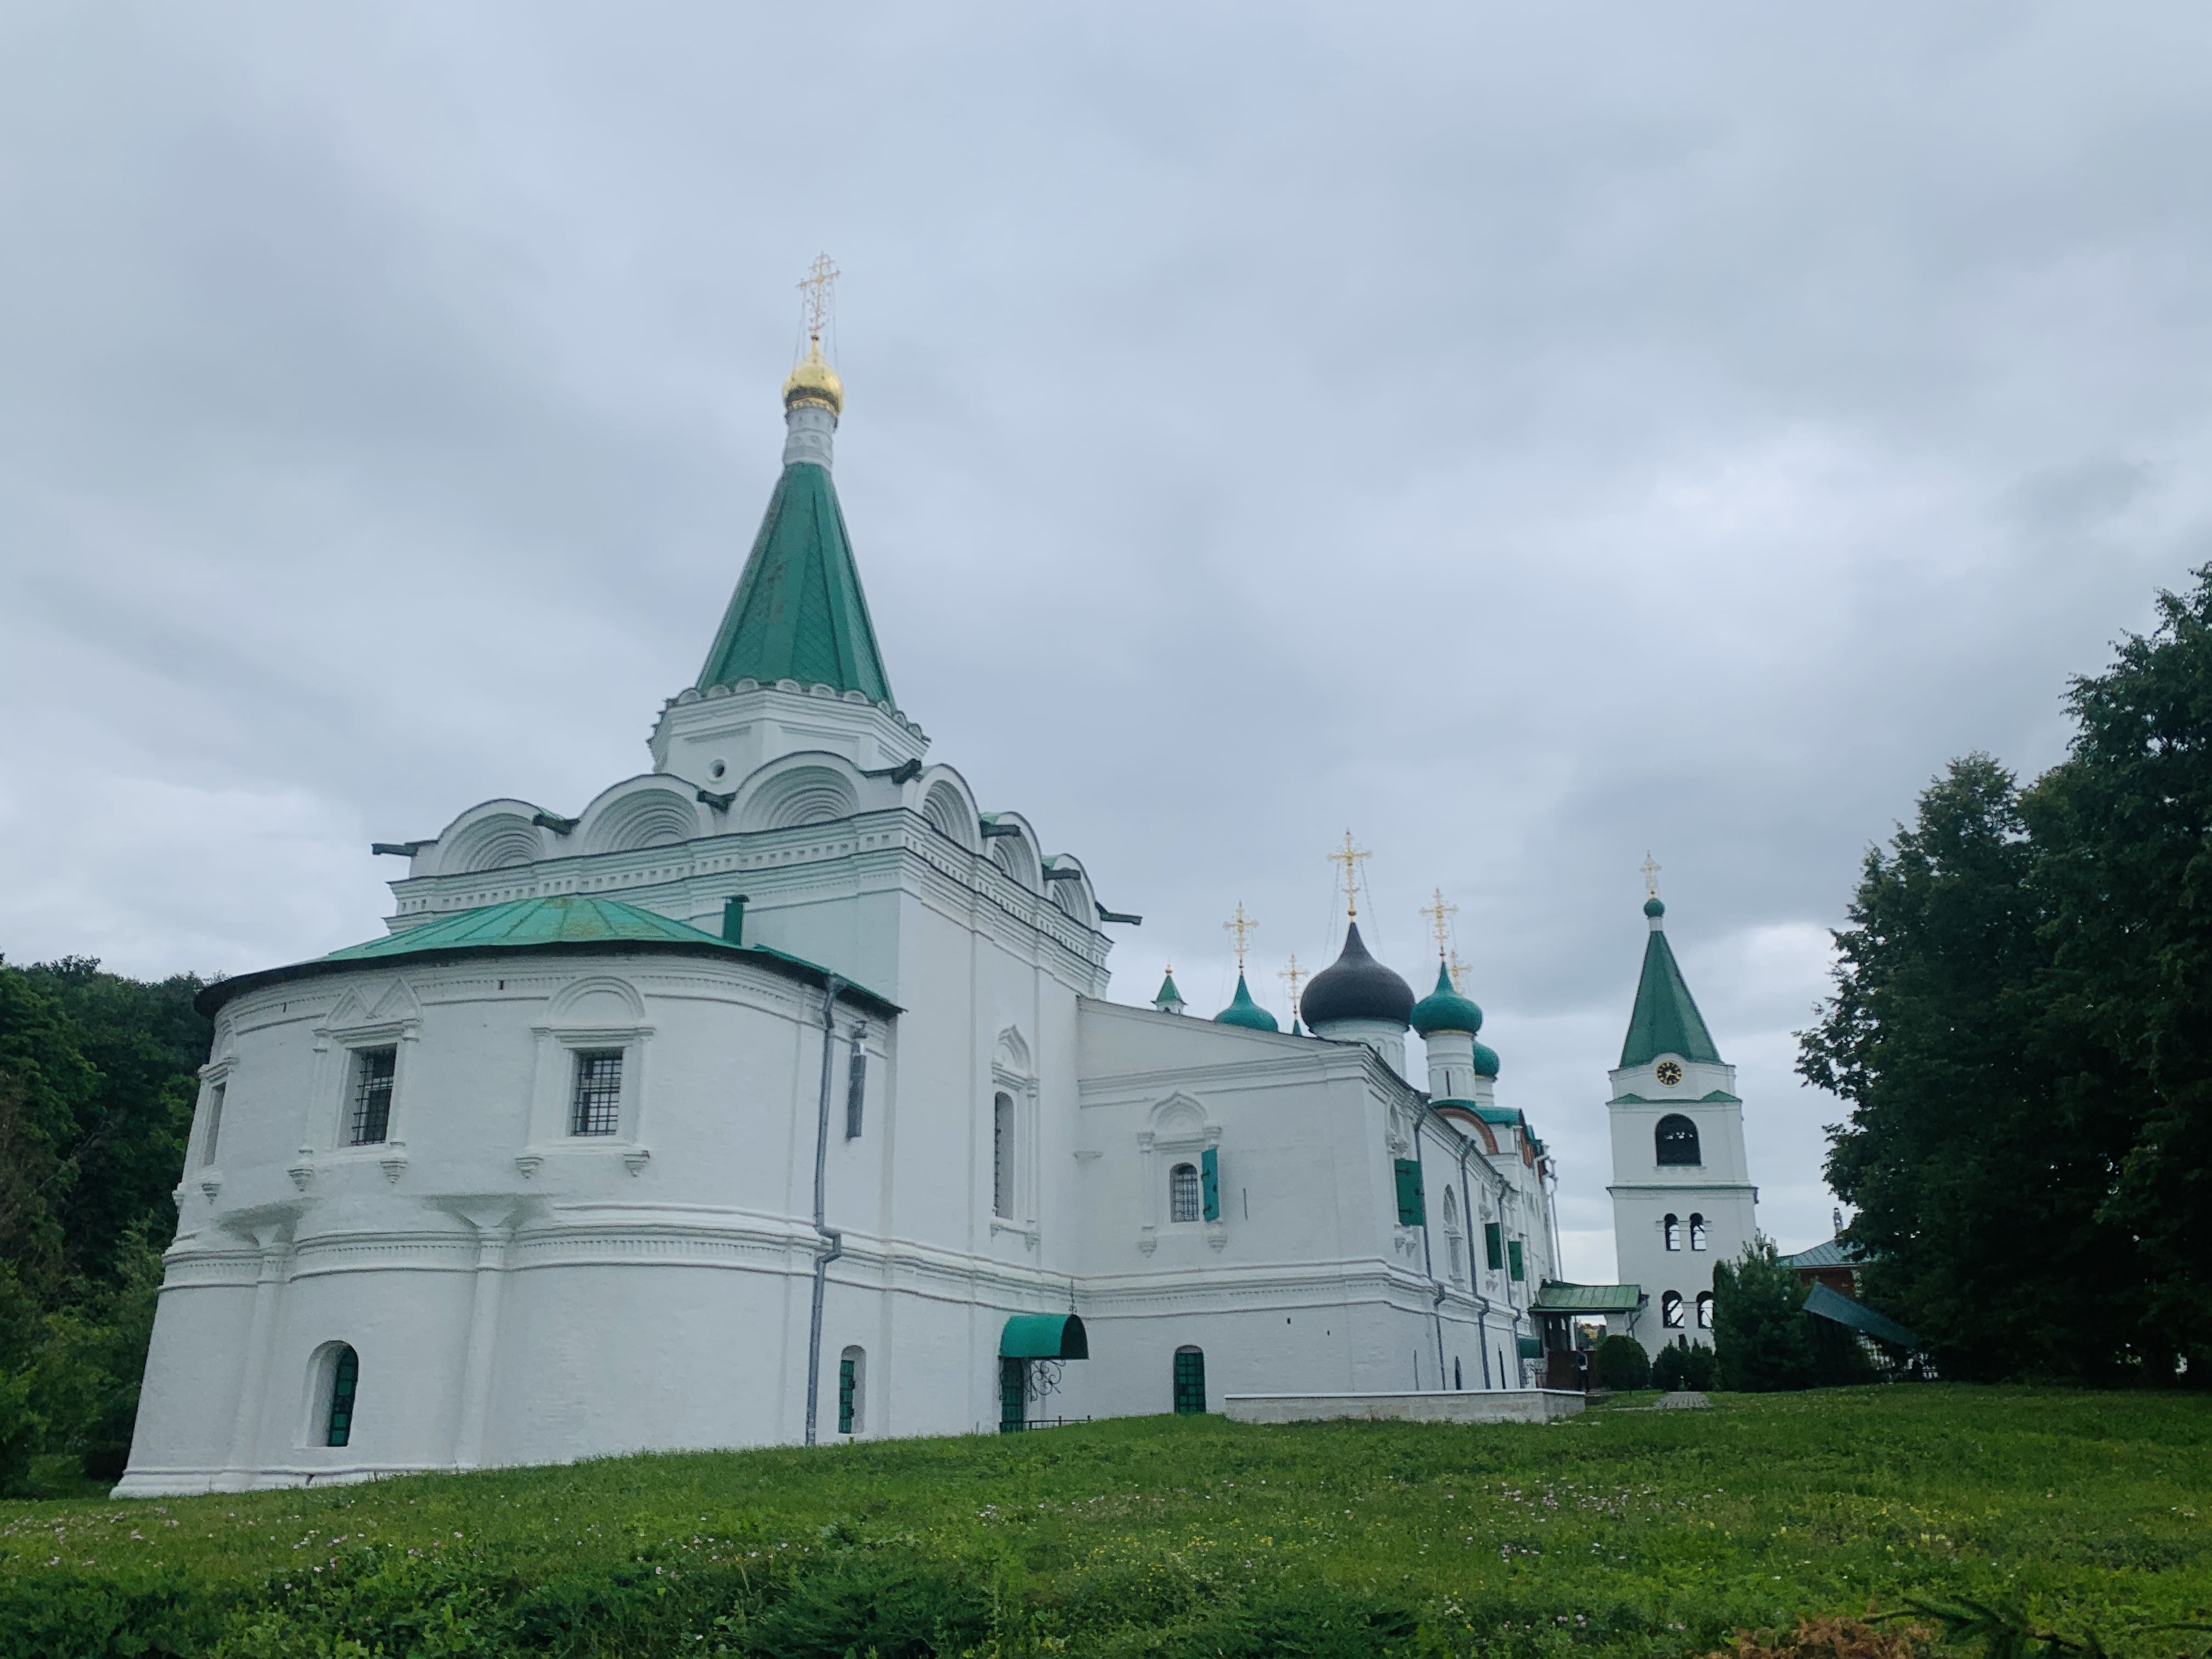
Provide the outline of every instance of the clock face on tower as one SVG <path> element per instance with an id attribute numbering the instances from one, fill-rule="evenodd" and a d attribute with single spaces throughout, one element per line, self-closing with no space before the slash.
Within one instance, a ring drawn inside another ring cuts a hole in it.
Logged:
<path id="1" fill-rule="evenodd" d="M 1670 1088 L 1677 1085 L 1682 1081 L 1683 1071 L 1680 1065 L 1670 1060 L 1660 1062 L 1656 1070 L 1656 1079 L 1661 1085 Z"/>

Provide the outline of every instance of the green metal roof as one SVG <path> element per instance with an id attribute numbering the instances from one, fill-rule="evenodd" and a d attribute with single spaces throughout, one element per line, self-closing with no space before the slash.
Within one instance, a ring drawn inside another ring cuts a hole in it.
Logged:
<path id="1" fill-rule="evenodd" d="M 744 568 L 697 681 L 698 689 L 732 684 L 747 677 L 767 684 L 785 679 L 862 692 L 873 702 L 892 699 L 834 484 L 828 469 L 810 461 L 787 465 L 775 489 Z"/>
<path id="2" fill-rule="evenodd" d="M 737 950 L 730 942 L 691 926 L 626 903 L 595 896 L 563 895 L 520 899 L 458 912 L 385 937 L 329 953 L 319 960 L 338 962 L 406 956 L 436 949 L 517 947 L 555 943 L 681 942 Z"/>
<path id="3" fill-rule="evenodd" d="M 1002 1332 L 1000 1356 L 1018 1358 L 1079 1359 L 1088 1358 L 1087 1335 L 1081 1318 L 1071 1314 L 1021 1314 L 1010 1316 Z"/>
<path id="4" fill-rule="evenodd" d="M 1170 972 L 1164 975 L 1160 989 L 1153 1000 L 1155 1006 L 1164 1007 L 1171 1004 L 1182 1005 L 1184 1000 Z"/>
<path id="5" fill-rule="evenodd" d="M 337 972 L 358 965 L 412 958 L 461 957 L 501 951 L 588 951 L 596 947 L 638 951 L 700 952 L 725 955 L 818 987 L 829 982 L 828 969 L 766 945 L 738 945 L 681 921 L 615 900 L 584 895 L 555 895 L 515 900 L 453 913 L 408 929 L 300 963 L 214 981 L 194 998 L 198 1012 L 210 1016 L 237 994 L 271 982 Z M 903 1012 L 899 1006 L 865 987 L 842 980 L 839 994 L 892 1016 Z"/>
<path id="6" fill-rule="evenodd" d="M 1863 1259 L 1856 1249 L 1838 1238 L 1832 1238 L 1799 1252 L 1778 1257 L 1778 1264 L 1788 1268 L 1807 1270 L 1833 1267 L 1850 1267 L 1862 1265 Z"/>
<path id="7" fill-rule="evenodd" d="M 1540 1282 L 1538 1294 L 1530 1309 L 1531 1312 L 1596 1314 L 1635 1312 L 1645 1298 L 1638 1285 L 1585 1285 L 1547 1279 Z"/>
<path id="8" fill-rule="evenodd" d="M 1692 996 L 1662 929 L 1655 926 L 1650 933 L 1641 975 L 1620 1066 L 1624 1068 L 1643 1066 L 1667 1053 L 1696 1062 L 1721 1064 L 1721 1058 Z"/>
<path id="9" fill-rule="evenodd" d="M 1448 967 L 1440 961 L 1437 985 L 1431 994 L 1415 1005 L 1411 1013 L 1411 1024 L 1423 1037 L 1437 1031 L 1462 1032 L 1472 1036 L 1480 1031 L 1484 1016 L 1481 1009 L 1473 1000 L 1459 994 L 1452 983 Z"/>
<path id="10" fill-rule="evenodd" d="M 1836 1322 L 1910 1352 L 1920 1348 L 1920 1340 L 1915 1332 L 1881 1314 L 1817 1282 L 1809 1288 L 1803 1306 L 1805 1313 Z"/>
<path id="11" fill-rule="evenodd" d="M 1214 1018 L 1214 1022 L 1270 1032 L 1279 1030 L 1279 1024 L 1272 1013 L 1255 1004 L 1250 996 L 1244 975 L 1240 971 L 1236 994 L 1231 1005 Z"/>

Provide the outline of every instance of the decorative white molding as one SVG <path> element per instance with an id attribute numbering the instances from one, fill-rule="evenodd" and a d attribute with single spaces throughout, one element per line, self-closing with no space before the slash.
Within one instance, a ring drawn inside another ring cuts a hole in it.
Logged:
<path id="1" fill-rule="evenodd" d="M 544 1162 L 544 1155 L 540 1152 L 526 1151 L 514 1157 L 514 1163 L 525 1181 L 532 1179 Z"/>
<path id="2" fill-rule="evenodd" d="M 298 1149 L 297 1159 L 289 1166 L 287 1172 L 295 1188 L 303 1193 L 307 1189 L 312 1182 L 315 1172 L 314 1154 L 312 1146 L 303 1146 Z"/>
<path id="3" fill-rule="evenodd" d="M 376 1161 L 389 1182 L 396 1183 L 409 1166 L 409 1160 L 404 1140 L 387 1139 L 383 1145 L 383 1149 L 377 1157 Z"/>

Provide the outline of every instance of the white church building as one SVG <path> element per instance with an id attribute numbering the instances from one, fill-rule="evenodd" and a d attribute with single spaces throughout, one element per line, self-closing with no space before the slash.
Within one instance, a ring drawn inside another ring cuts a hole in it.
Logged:
<path id="1" fill-rule="evenodd" d="M 123 1496 L 235 1490 L 615 1454 L 1015 1429 L 1066 1418 L 1216 1409 L 1224 1394 L 1518 1389 L 1540 1380 L 1542 1346 L 1580 1287 L 1559 1285 L 1551 1158 L 1521 1113 L 1499 1104 L 1480 1012 L 1443 972 L 1422 1000 L 1347 927 L 1340 957 L 1309 983 L 1288 1033 L 1245 990 L 1215 1019 L 1185 1015 L 1170 979 L 1151 1007 L 1106 1000 L 1109 924 L 1085 868 L 1016 811 L 986 808 L 893 698 L 830 474 L 843 388 L 817 347 L 787 381 L 785 467 L 697 679 L 662 708 L 645 773 L 613 784 L 574 815 L 515 799 L 471 806 L 434 838 L 375 848 L 408 860 L 386 937 L 313 960 L 216 981 L 201 998 L 214 1020 Z M 1683 990 L 1624 1055 L 1613 1103 L 1622 1275 L 1690 1299 L 1751 1226 L 1732 1081 Z M 1678 1118 L 1722 1164 L 1689 1166 L 1666 1151 Z M 1685 1216 L 1706 1253 L 1662 1248 Z M 1426 1089 L 1413 1085 L 1408 1031 L 1422 1038 Z"/>

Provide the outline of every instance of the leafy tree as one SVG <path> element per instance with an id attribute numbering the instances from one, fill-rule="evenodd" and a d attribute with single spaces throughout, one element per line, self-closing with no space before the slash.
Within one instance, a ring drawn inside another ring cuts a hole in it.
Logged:
<path id="1" fill-rule="evenodd" d="M 1650 1384 L 1650 1364 L 1642 1344 L 1630 1335 L 1609 1334 L 1595 1349 L 1592 1361 L 1600 1382 L 1608 1389 L 1622 1392 L 1643 1389 Z"/>

